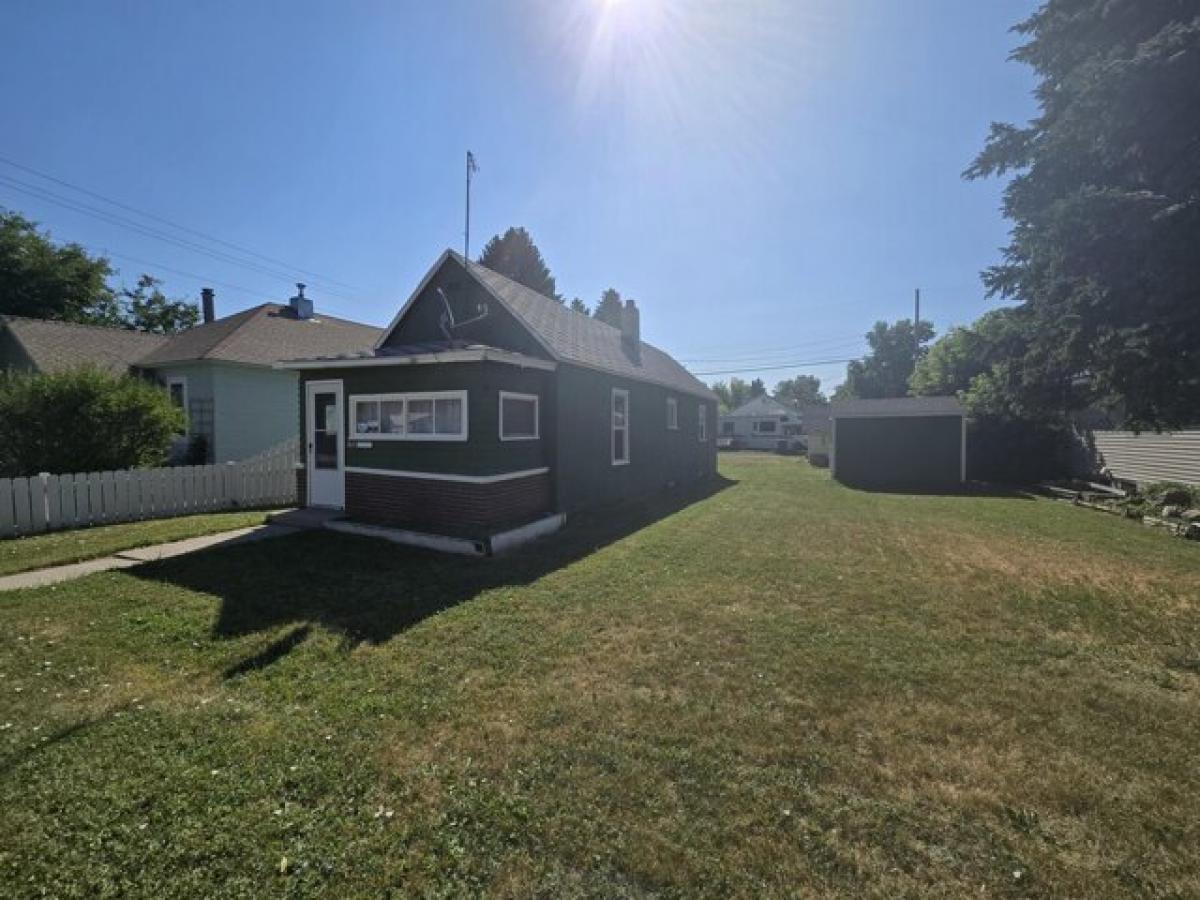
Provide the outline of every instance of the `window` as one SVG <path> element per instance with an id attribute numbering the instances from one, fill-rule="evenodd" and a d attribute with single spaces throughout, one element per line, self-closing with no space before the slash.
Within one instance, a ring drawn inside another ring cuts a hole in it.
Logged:
<path id="1" fill-rule="evenodd" d="M 725 436 L 731 436 L 735 434 L 735 422 L 727 420 L 721 423 L 721 433 Z"/>
<path id="2" fill-rule="evenodd" d="M 167 380 L 168 395 L 173 405 L 184 413 L 185 417 L 189 415 L 188 402 L 187 379 L 184 377 L 174 377 Z M 190 426 L 190 420 L 185 428 L 185 432 Z"/>
<path id="3" fill-rule="evenodd" d="M 168 378 L 167 384 L 169 396 L 173 405 L 187 414 L 187 380 L 183 377 Z"/>
<path id="4" fill-rule="evenodd" d="M 672 397 L 668 397 L 666 401 L 666 426 L 668 430 L 678 430 L 678 405 L 676 399 Z"/>
<path id="5" fill-rule="evenodd" d="M 468 435 L 467 420 L 467 391 L 445 391 L 425 393 L 367 395 L 355 395 L 350 398 L 351 439 L 396 440 L 465 441 Z"/>
<path id="6" fill-rule="evenodd" d="M 612 392 L 611 405 L 611 439 L 612 465 L 627 465 L 630 460 L 629 433 L 629 394 L 627 390 L 613 388 Z"/>
<path id="7" fill-rule="evenodd" d="M 499 395 L 499 436 L 502 441 L 527 440 L 535 440 L 539 438 L 539 397 L 534 395 L 501 391 Z"/>
<path id="8" fill-rule="evenodd" d="M 756 433 L 763 434 L 775 434 L 777 430 L 777 422 L 774 420 L 763 420 L 754 422 L 753 429 Z"/>
<path id="9" fill-rule="evenodd" d="M 708 407 L 705 403 L 701 402 L 698 407 L 698 440 L 706 443 L 708 435 Z"/>

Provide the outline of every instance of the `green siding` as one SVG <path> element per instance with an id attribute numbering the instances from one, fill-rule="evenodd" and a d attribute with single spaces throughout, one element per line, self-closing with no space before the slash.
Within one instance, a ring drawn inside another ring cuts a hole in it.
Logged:
<path id="1" fill-rule="evenodd" d="M 20 344 L 12 335 L 7 326 L 0 324 L 0 372 L 10 371 L 19 372 L 35 372 L 36 368 L 28 355 Z"/>
<path id="2" fill-rule="evenodd" d="M 347 429 L 351 396 L 361 394 L 462 390 L 468 391 L 468 439 L 464 441 L 406 441 L 370 440 L 371 447 L 358 447 L 351 439 L 346 446 L 346 465 L 357 467 L 450 474 L 485 475 L 540 468 L 551 464 L 549 448 L 555 429 L 553 400 L 549 393 L 554 373 L 494 363 L 448 363 L 431 365 L 389 366 L 323 370 L 305 373 L 300 390 L 307 381 L 342 380 L 344 396 L 343 427 Z M 502 442 L 499 438 L 499 391 L 500 390 L 540 395 L 540 440 Z"/>
<path id="3" fill-rule="evenodd" d="M 464 272 L 460 264 L 453 260 L 448 260 L 417 298 L 405 318 L 384 346 L 392 346 L 446 341 L 446 336 L 439 325 L 445 306 L 435 290 L 442 288 L 453 307 L 456 318 L 463 322 L 478 315 L 478 306 L 485 303 L 488 311 L 484 318 L 452 331 L 453 338 L 518 352 L 547 359 L 546 352 L 525 327 L 475 281 Z"/>
<path id="4" fill-rule="evenodd" d="M 716 474 L 717 403 L 656 386 L 566 364 L 557 370 L 557 386 L 559 394 L 558 449 L 559 462 L 555 472 L 559 510 L 567 512 L 611 502 L 647 496 L 670 484 L 699 480 Z M 613 387 L 630 391 L 630 464 L 614 467 L 611 454 L 611 399 Z M 666 399 L 674 396 L 678 404 L 678 430 L 667 429 Z M 698 435 L 698 408 L 702 403 L 708 407 L 708 441 L 700 442 Z"/>
<path id="5" fill-rule="evenodd" d="M 259 366 L 240 365 L 210 361 L 199 361 L 158 367 L 150 370 L 153 377 L 165 385 L 170 378 L 186 377 L 189 407 L 197 401 L 211 402 L 212 419 L 211 452 L 213 461 L 217 463 L 242 460 L 296 437 L 298 416 L 296 373 Z"/>
<path id="6" fill-rule="evenodd" d="M 259 367 L 213 364 L 212 373 L 216 401 L 214 405 L 215 462 L 223 462 L 245 459 L 295 437 L 298 415 L 296 403 L 297 374 L 291 371 L 277 370 Z"/>
<path id="7" fill-rule="evenodd" d="M 925 417 L 837 418 L 835 434 L 835 473 L 838 480 L 850 485 L 873 488 L 916 489 L 952 489 L 960 485 L 961 465 L 962 418 L 955 416 Z"/>

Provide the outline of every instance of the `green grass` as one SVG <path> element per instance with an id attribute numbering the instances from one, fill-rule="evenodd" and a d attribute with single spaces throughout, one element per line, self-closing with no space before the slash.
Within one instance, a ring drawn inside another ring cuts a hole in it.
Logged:
<path id="1" fill-rule="evenodd" d="M 688 505 L 666 500 L 604 516 L 578 517 L 555 539 L 506 560 L 464 562 L 343 535 L 312 533 L 222 549 L 0 598 L 0 893 L 16 896 L 684 896 L 1195 896 L 1199 893 L 1200 547 L 1112 517 L 1041 499 L 881 495 L 847 490 L 799 460 L 743 455 L 721 460 L 729 485 Z"/>
<path id="2" fill-rule="evenodd" d="M 149 545 L 202 536 L 263 523 L 268 513 L 260 510 L 205 514 L 103 526 L 51 533 L 0 541 L 0 576 L 36 569 L 79 562 Z"/>

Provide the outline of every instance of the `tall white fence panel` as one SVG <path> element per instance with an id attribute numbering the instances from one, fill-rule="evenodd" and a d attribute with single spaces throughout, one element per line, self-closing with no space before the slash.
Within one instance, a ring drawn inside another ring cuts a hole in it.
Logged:
<path id="1" fill-rule="evenodd" d="M 232 509 L 290 505 L 296 502 L 295 466 L 298 460 L 296 441 L 289 441 L 246 460 L 218 465 L 173 467 L 96 473 L 47 474 L 0 480 L 0 538 L 101 524 L 141 520 Z"/>

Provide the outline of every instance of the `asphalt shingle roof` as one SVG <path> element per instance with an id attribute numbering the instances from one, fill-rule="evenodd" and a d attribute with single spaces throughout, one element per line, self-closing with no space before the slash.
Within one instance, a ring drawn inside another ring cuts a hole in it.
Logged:
<path id="1" fill-rule="evenodd" d="M 161 335 L 117 328 L 10 316 L 2 316 L 0 320 L 40 372 L 54 373 L 85 365 L 92 365 L 113 373 L 124 374 L 142 358 L 167 342 L 168 338 Z"/>
<path id="2" fill-rule="evenodd" d="M 575 312 L 562 304 L 477 263 L 471 263 L 467 269 L 492 295 L 497 297 L 559 360 L 578 364 L 633 379 L 655 383 L 685 393 L 716 399 L 711 391 L 667 353 L 643 341 L 640 345 L 640 361 L 625 350 L 621 330 L 586 315 Z M 462 265 L 461 254 L 452 255 Z"/>
<path id="3" fill-rule="evenodd" d="M 727 418 L 757 417 L 781 415 L 796 416 L 800 414 L 800 410 L 783 403 L 767 395 L 763 394 L 753 398 L 723 416 Z"/>
<path id="4" fill-rule="evenodd" d="M 315 315 L 310 319 L 298 319 L 288 305 L 266 303 L 212 322 L 200 325 L 174 336 L 143 358 L 138 364 L 146 367 L 171 363 L 199 360 L 212 360 L 262 365 L 269 365 L 285 359 L 308 358 L 369 352 L 382 333 L 379 328 L 323 315 Z"/>

